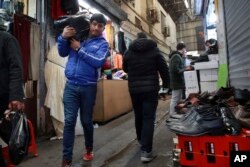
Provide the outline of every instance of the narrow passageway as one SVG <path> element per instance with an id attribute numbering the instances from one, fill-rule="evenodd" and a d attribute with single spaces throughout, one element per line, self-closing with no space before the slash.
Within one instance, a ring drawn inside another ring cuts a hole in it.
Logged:
<path id="1" fill-rule="evenodd" d="M 95 157 L 93 161 L 87 163 L 81 160 L 82 155 L 83 151 L 83 137 L 81 136 L 76 137 L 74 149 L 74 154 L 73 167 L 138 167 L 144 166 L 153 167 L 165 167 L 172 166 L 172 157 L 173 139 L 174 135 L 169 131 L 165 125 L 165 121 L 167 116 L 166 110 L 169 108 L 169 104 L 170 100 L 169 99 L 165 101 L 159 100 L 159 105 L 158 105 L 156 121 L 154 143 L 154 151 L 157 155 L 156 159 L 154 159 L 151 163 L 145 164 L 141 163 L 140 158 L 140 147 L 136 139 L 134 124 L 134 119 L 133 112 L 128 113 L 117 118 L 103 125 L 99 125 L 99 126 L 95 131 L 95 146 L 94 151 Z M 49 167 L 60 166 L 61 161 L 62 145 L 62 140 L 55 141 L 45 141 L 38 143 L 38 150 L 39 156 L 34 158 L 30 156 L 23 161 L 18 167 Z"/>

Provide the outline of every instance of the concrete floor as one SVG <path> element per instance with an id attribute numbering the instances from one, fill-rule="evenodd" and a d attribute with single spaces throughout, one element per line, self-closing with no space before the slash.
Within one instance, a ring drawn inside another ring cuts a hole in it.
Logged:
<path id="1" fill-rule="evenodd" d="M 95 129 L 94 149 L 95 159 L 91 162 L 85 162 L 81 160 L 82 155 L 84 148 L 83 140 L 83 136 L 76 136 L 75 143 L 73 165 L 75 167 L 168 167 L 172 166 L 172 160 L 173 138 L 175 135 L 169 131 L 165 125 L 165 121 L 167 116 L 167 111 L 169 107 L 169 100 L 163 101 L 159 99 L 159 103 L 157 111 L 156 125 L 155 130 L 154 143 L 153 147 L 154 151 L 157 156 L 152 162 L 145 164 L 141 163 L 140 158 L 140 148 L 137 142 L 135 133 L 133 112 L 128 113 L 121 116 L 103 125 L 99 125 L 99 127 Z M 30 155 L 21 162 L 17 167 L 59 167 L 61 162 L 62 152 L 62 140 L 51 141 L 47 140 L 38 143 L 38 157 L 33 157 Z"/>

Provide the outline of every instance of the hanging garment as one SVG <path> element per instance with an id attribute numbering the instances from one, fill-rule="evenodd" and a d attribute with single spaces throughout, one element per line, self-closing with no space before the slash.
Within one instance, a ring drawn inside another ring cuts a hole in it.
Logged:
<path id="1" fill-rule="evenodd" d="M 64 119 L 64 108 L 62 100 L 63 99 L 63 95 L 66 79 L 64 72 L 65 70 L 66 63 L 68 58 L 63 58 L 59 56 L 56 45 L 53 45 L 49 51 L 48 56 L 48 60 L 45 64 L 45 81 L 47 88 L 47 92 L 44 105 L 50 108 L 50 112 L 54 129 L 56 134 L 56 139 L 61 139 L 63 135 Z M 80 122 L 80 118 L 78 117 L 75 129 L 75 135 L 82 135 L 83 133 L 82 127 Z"/>
<path id="2" fill-rule="evenodd" d="M 106 34 L 105 38 L 109 44 L 110 49 L 113 49 L 114 47 L 114 37 L 113 39 L 114 35 L 114 29 L 112 25 L 112 22 L 109 21 L 109 23 L 108 21 L 105 27 L 105 33 L 106 31 L 105 36 Z"/>
<path id="3" fill-rule="evenodd" d="M 31 21 L 26 18 L 25 16 L 21 15 L 16 15 L 15 13 L 14 18 L 14 35 L 17 39 L 19 43 L 22 55 L 23 71 L 23 75 L 24 81 L 27 81 L 28 77 L 28 70 L 30 58 L 30 33 Z"/>
<path id="4" fill-rule="evenodd" d="M 52 8 L 51 9 L 52 19 L 57 19 L 62 16 L 66 15 L 66 11 L 65 13 L 61 8 L 61 0 L 52 0 Z"/>
<path id="5" fill-rule="evenodd" d="M 33 80 L 38 80 L 39 78 L 39 71 L 40 53 L 40 48 L 41 44 L 40 35 L 40 27 L 39 25 L 35 23 L 31 23 L 30 38 L 30 73 L 29 78 Z"/>
<path id="6" fill-rule="evenodd" d="M 124 37 L 124 32 L 120 31 L 118 33 L 118 46 L 119 52 L 123 55 L 126 49 L 126 47 Z"/>
<path id="7" fill-rule="evenodd" d="M 120 53 L 116 53 L 113 57 L 113 63 L 114 67 L 112 68 L 117 69 L 122 69 L 122 64 L 123 58 L 121 54 Z"/>
<path id="8" fill-rule="evenodd" d="M 63 112 L 64 110 L 62 101 L 63 97 L 64 85 L 65 87 L 66 79 L 64 73 L 65 68 L 52 61 L 48 60 L 45 64 L 45 71 L 44 69 L 45 75 L 45 83 L 47 87 L 47 94 L 45 100 L 45 104 L 43 104 L 49 108 L 50 108 L 50 112 L 51 116 L 61 122 L 64 122 L 64 116 Z M 50 50 L 48 54 L 49 58 L 52 54 L 52 57 L 56 56 L 59 59 L 63 59 L 65 58 L 61 58 L 58 54 L 57 47 L 53 46 Z"/>

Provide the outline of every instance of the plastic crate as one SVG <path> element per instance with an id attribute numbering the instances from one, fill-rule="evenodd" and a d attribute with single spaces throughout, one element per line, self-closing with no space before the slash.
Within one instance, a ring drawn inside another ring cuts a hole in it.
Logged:
<path id="1" fill-rule="evenodd" d="M 221 136 L 211 136 L 207 135 L 197 136 L 190 136 L 178 135 L 178 144 L 175 146 L 179 149 L 181 149 L 180 158 L 180 163 L 182 166 L 205 167 L 228 167 L 230 163 L 230 151 L 250 151 L 250 130 L 243 129 L 241 134 L 236 136 L 225 135 Z"/>

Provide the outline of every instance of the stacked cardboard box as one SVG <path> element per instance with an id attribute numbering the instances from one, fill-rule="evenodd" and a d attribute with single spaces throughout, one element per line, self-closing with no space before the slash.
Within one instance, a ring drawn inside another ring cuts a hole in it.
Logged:
<path id="1" fill-rule="evenodd" d="M 198 81 L 197 72 L 195 71 L 185 71 L 184 74 L 185 84 L 186 88 L 186 92 L 185 93 L 187 98 L 189 94 L 192 93 L 199 93 L 199 88 Z"/>
<path id="2" fill-rule="evenodd" d="M 219 60 L 218 54 L 213 54 L 208 56 L 210 61 L 206 62 L 195 63 L 194 67 L 197 72 L 198 72 L 199 76 L 200 91 L 202 92 L 209 91 L 207 92 L 212 92 L 216 90 L 217 88 L 218 71 L 218 65 L 219 67 L 218 58 Z"/>

